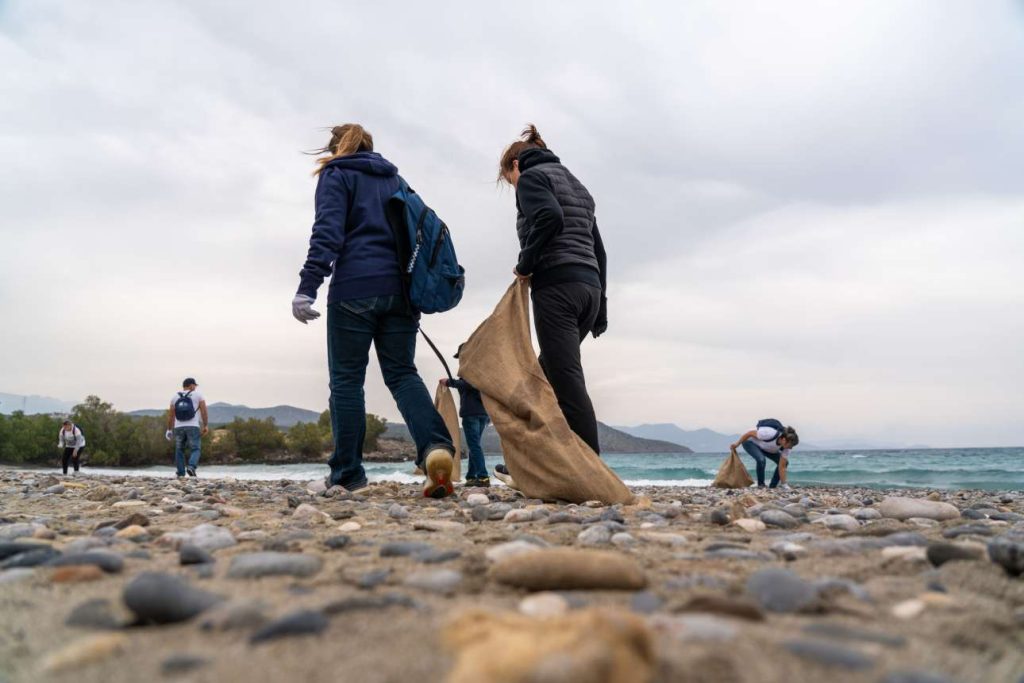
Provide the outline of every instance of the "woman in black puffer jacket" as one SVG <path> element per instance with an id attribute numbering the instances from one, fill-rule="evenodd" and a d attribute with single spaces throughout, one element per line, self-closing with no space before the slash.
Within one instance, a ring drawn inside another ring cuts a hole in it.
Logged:
<path id="1" fill-rule="evenodd" d="M 499 162 L 499 180 L 509 183 L 516 189 L 517 229 L 521 250 L 514 272 L 518 277 L 530 279 L 535 325 L 541 353 L 539 361 L 554 391 L 568 424 L 596 453 L 600 453 L 596 415 L 587 390 L 581 362 L 580 344 L 589 332 L 596 338 L 607 329 L 606 255 L 595 217 L 595 203 L 587 189 L 547 147 L 534 125 L 529 124 L 520 138 L 505 149 Z"/>

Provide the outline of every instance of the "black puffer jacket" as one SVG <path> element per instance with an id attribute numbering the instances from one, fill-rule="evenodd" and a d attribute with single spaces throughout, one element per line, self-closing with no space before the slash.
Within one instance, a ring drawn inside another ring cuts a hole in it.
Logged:
<path id="1" fill-rule="evenodd" d="M 562 164 L 557 156 L 548 149 L 532 148 L 524 151 L 518 156 L 520 175 L 516 190 L 517 206 L 517 230 L 521 248 L 517 270 L 521 275 L 531 275 L 534 289 L 557 282 L 582 281 L 606 288 L 606 256 L 595 218 L 595 202 L 586 187 Z"/>

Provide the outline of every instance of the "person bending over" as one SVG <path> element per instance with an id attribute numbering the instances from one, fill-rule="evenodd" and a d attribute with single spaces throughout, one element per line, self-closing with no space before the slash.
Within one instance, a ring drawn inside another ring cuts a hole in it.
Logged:
<path id="1" fill-rule="evenodd" d="M 768 488 L 775 488 L 782 484 L 783 488 L 789 488 L 787 481 L 787 470 L 791 449 L 798 445 L 800 439 L 792 426 L 785 426 L 779 421 L 773 418 L 766 418 L 758 422 L 756 427 L 742 435 L 736 443 L 731 445 L 731 450 L 734 454 L 740 445 L 756 462 L 757 486 L 761 488 L 765 487 L 766 460 L 772 460 L 777 466 Z"/>
<path id="2" fill-rule="evenodd" d="M 68 474 L 69 460 L 73 465 L 73 472 L 78 473 L 80 466 L 80 459 L 85 447 L 86 441 L 81 429 L 70 420 L 65 420 L 59 433 L 58 442 L 58 448 L 62 448 L 62 467 L 64 476 Z"/>

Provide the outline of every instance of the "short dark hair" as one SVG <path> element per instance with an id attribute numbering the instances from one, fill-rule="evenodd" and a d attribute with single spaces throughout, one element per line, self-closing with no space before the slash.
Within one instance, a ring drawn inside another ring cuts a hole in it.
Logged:
<path id="1" fill-rule="evenodd" d="M 787 426 L 783 432 L 781 436 L 786 438 L 787 442 L 791 448 L 797 446 L 799 443 L 799 437 L 795 429 L 791 426 Z"/>

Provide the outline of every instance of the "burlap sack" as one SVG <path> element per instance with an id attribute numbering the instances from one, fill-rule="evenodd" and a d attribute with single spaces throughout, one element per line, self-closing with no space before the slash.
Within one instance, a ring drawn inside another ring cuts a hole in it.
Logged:
<path id="1" fill-rule="evenodd" d="M 461 480 L 461 438 L 459 417 L 451 391 L 448 387 L 438 384 L 434 399 L 434 405 L 441 416 L 451 436 L 456 454 L 452 476 L 453 483 Z"/>
<path id="2" fill-rule="evenodd" d="M 736 451 L 731 451 L 728 457 L 721 466 L 712 485 L 719 488 L 744 488 L 749 486 L 754 482 Z"/>
<path id="3" fill-rule="evenodd" d="M 570 429 L 534 353 L 529 323 L 529 299 L 527 282 L 516 282 L 508 290 L 490 317 L 484 321 L 461 348 L 459 375 L 480 390 L 487 411 L 499 435 L 506 465 L 520 490 L 527 496 L 548 500 L 558 499 L 579 503 L 589 500 L 598 500 L 607 504 L 632 502 L 633 496 L 616 474 Z"/>

